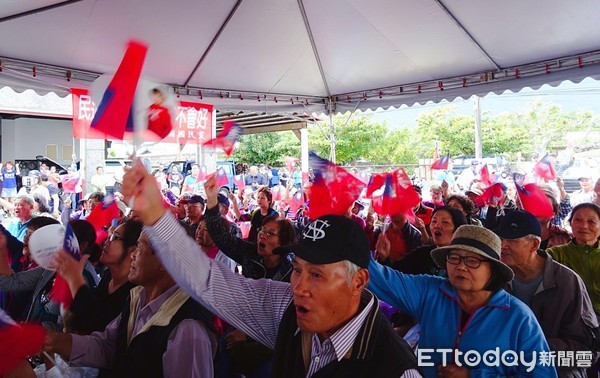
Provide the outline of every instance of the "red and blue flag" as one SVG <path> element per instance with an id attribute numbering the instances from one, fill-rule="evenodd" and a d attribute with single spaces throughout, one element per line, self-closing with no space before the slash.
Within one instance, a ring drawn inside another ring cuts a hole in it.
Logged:
<path id="1" fill-rule="evenodd" d="M 550 201 L 544 192 L 540 189 L 538 185 L 531 183 L 523 185 L 520 185 L 515 182 L 515 184 L 522 209 L 532 214 L 537 217 L 550 218 L 554 218 L 554 212 Z"/>
<path id="2" fill-rule="evenodd" d="M 556 172 L 554 167 L 552 163 L 549 158 L 547 153 L 543 158 L 538 161 L 533 168 L 535 173 L 541 178 L 547 180 L 556 180 Z"/>
<path id="3" fill-rule="evenodd" d="M 62 276 L 57 274 L 55 278 L 53 286 L 50 293 L 50 298 L 56 302 L 61 304 L 67 309 L 69 309 L 73 299 L 68 283 Z M 65 235 L 62 249 L 78 261 L 81 259 L 81 253 L 78 241 L 69 222 L 66 225 Z"/>
<path id="4" fill-rule="evenodd" d="M 309 152 L 309 165 L 313 169 L 314 179 L 309 192 L 309 218 L 314 219 L 327 214 L 342 215 L 346 214 L 352 204 L 359 198 L 361 191 L 365 188 L 366 184 L 341 167 L 327 160 L 320 157 L 313 152 Z"/>
<path id="5" fill-rule="evenodd" d="M 233 182 L 236 187 L 240 190 L 243 190 L 245 186 L 245 183 L 243 175 L 239 174 L 241 175 L 235 175 L 233 178 Z"/>
<path id="6" fill-rule="evenodd" d="M 5 310 L 0 309 L 0 377 L 4 376 L 11 372 L 13 369 L 26 362 L 27 357 L 38 354 L 42 348 L 46 334 L 46 332 L 41 325 L 24 323 L 25 324 L 18 324 L 3 311 Z"/>
<path id="7" fill-rule="evenodd" d="M 414 188 L 410 179 L 404 170 L 401 168 L 393 172 L 386 174 L 384 180 L 385 180 L 383 192 L 381 195 L 372 196 L 372 206 L 374 211 L 381 215 L 388 215 L 392 216 L 398 214 L 403 214 L 410 218 L 414 216 L 413 209 L 420 203 L 421 199 L 418 193 Z"/>
<path id="8" fill-rule="evenodd" d="M 133 101 L 147 51 L 147 46 L 141 43 L 134 41 L 130 41 L 122 61 L 103 95 L 91 124 L 91 128 L 99 131 L 108 136 L 123 140 L 125 131 L 133 131 L 134 119 Z"/>
<path id="9" fill-rule="evenodd" d="M 228 120 L 224 122 L 222 132 L 215 138 L 208 141 L 203 144 L 205 146 L 211 146 L 215 148 L 219 148 L 223 150 L 227 156 L 231 156 L 235 144 L 241 135 L 242 131 L 241 126 L 238 124 Z"/>
<path id="10" fill-rule="evenodd" d="M 450 155 L 451 154 L 447 153 L 440 158 L 435 160 L 432 164 L 431 167 L 432 170 L 444 170 L 448 169 L 448 167 L 450 159 Z"/>

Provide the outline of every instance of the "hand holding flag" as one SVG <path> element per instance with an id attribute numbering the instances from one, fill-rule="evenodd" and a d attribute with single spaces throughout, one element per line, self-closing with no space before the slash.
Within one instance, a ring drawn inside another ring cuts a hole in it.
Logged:
<path id="1" fill-rule="evenodd" d="M 81 253 L 78 241 L 70 224 L 71 223 L 67 223 L 63 245 L 63 249 L 69 256 L 64 257 L 59 254 L 56 254 L 54 259 L 55 265 L 58 270 L 66 268 L 62 262 L 66 258 L 71 258 L 77 261 L 81 261 Z M 69 309 L 73 299 L 73 297 L 68 284 L 63 275 L 59 273 L 56 275 L 53 286 L 50 293 L 50 298 L 64 306 L 67 309 Z"/>

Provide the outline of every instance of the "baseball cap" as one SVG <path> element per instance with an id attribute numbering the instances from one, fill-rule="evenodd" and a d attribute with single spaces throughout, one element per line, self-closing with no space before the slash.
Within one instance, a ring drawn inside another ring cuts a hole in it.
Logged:
<path id="1" fill-rule="evenodd" d="M 227 207 L 231 206 L 230 205 L 230 203 L 229 198 L 222 193 L 219 193 L 217 197 L 218 203 L 221 204 L 225 205 Z"/>
<path id="2" fill-rule="evenodd" d="M 362 268 L 368 268 L 370 257 L 370 248 L 369 241 L 365 232 L 355 221 L 340 215 L 325 215 L 314 220 L 304 228 L 299 243 L 280 247 L 275 249 L 273 253 L 280 254 L 291 253 L 313 264 L 329 264 L 347 260 L 357 265 Z"/>
<path id="3" fill-rule="evenodd" d="M 28 172 L 28 176 L 33 177 L 41 177 L 41 174 L 39 170 L 31 170 Z"/>
<path id="4" fill-rule="evenodd" d="M 197 195 L 192 195 L 190 198 L 181 200 L 180 202 L 183 204 L 191 204 L 200 203 L 201 205 L 205 205 L 205 201 L 201 196 Z"/>
<path id="5" fill-rule="evenodd" d="M 492 231 L 501 238 L 504 239 L 518 239 L 530 235 L 541 237 L 541 225 L 537 218 L 532 214 L 526 211 L 516 210 L 517 211 L 508 212 L 501 220 L 498 227 Z"/>

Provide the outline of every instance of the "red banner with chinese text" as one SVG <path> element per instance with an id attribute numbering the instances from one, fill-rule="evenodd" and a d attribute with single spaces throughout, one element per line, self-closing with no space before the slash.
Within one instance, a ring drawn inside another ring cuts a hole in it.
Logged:
<path id="1" fill-rule="evenodd" d="M 174 118 L 173 131 L 165 138 L 161 141 L 168 143 L 190 144 L 203 144 L 213 138 L 212 131 L 213 105 L 193 102 L 182 102 L 178 104 L 175 117 Z M 73 111 L 72 131 L 74 139 L 107 139 L 103 133 L 93 129 L 90 126 L 95 114 L 95 106 L 90 95 L 86 89 L 71 88 L 72 97 Z M 125 140 L 132 140 L 132 133 L 126 133 Z"/>

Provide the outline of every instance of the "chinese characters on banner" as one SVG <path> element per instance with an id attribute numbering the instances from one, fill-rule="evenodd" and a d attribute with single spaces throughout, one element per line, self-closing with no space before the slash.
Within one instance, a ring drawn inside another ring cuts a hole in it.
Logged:
<path id="1" fill-rule="evenodd" d="M 174 118 L 173 131 L 162 141 L 167 143 L 190 144 L 202 144 L 213 138 L 212 129 L 213 105 L 191 102 L 179 102 Z M 95 114 L 95 107 L 91 97 L 86 89 L 78 89 L 74 88 L 71 90 L 73 101 L 73 114 L 72 131 L 74 139 L 104 139 L 107 137 L 102 133 L 90 128 L 90 126 Z M 125 139 L 131 139 L 132 136 L 126 134 Z"/>

